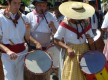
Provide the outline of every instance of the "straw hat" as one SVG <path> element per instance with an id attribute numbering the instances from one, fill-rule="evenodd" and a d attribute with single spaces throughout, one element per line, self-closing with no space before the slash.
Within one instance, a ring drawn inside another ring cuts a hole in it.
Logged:
<path id="1" fill-rule="evenodd" d="M 74 19 L 78 19 L 78 20 L 82 19 L 86 19 L 90 17 L 94 14 L 95 10 L 92 6 L 86 3 L 73 1 L 70 1 L 62 3 L 59 7 L 59 11 L 62 12 L 60 13 L 67 17 Z"/>

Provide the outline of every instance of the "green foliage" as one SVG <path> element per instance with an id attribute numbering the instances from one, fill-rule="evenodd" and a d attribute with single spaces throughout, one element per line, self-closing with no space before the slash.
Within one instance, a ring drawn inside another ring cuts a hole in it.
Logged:
<path id="1" fill-rule="evenodd" d="M 6 0 L 0 0 L 0 4 L 3 4 L 5 1 Z"/>
<path id="2" fill-rule="evenodd" d="M 27 7 L 30 3 L 30 0 L 22 0 L 22 2 L 24 2 Z"/>
<path id="3" fill-rule="evenodd" d="M 100 0 L 103 2 L 108 2 L 108 0 Z"/>
<path id="4" fill-rule="evenodd" d="M 30 0 L 22 0 L 22 2 L 24 2 L 27 7 L 30 3 Z M 0 0 L 0 4 L 5 4 L 6 0 Z"/>

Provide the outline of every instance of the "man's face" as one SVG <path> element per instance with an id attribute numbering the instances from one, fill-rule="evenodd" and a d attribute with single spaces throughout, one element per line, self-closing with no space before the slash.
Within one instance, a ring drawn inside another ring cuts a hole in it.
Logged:
<path id="1" fill-rule="evenodd" d="M 17 13 L 19 11 L 21 0 L 12 0 L 10 4 L 9 2 L 10 9 L 13 14 Z"/>
<path id="2" fill-rule="evenodd" d="M 41 3 L 36 3 L 35 5 L 37 13 L 41 14 L 43 10 L 44 13 L 47 9 L 47 3 L 45 2 L 39 2 Z"/>

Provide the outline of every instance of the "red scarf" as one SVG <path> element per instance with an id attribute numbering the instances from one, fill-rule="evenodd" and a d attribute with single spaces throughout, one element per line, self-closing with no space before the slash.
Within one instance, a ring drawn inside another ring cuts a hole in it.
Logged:
<path id="1" fill-rule="evenodd" d="M 16 28 L 16 24 L 18 24 L 18 20 L 21 16 L 21 13 L 19 12 L 16 14 L 15 19 L 12 19 L 9 13 L 9 11 L 7 7 L 4 12 L 4 16 L 9 19 L 10 19 L 14 24 Z"/>
<path id="2" fill-rule="evenodd" d="M 87 27 L 86 26 L 82 32 L 77 32 L 77 31 L 74 27 L 70 26 L 64 22 L 61 22 L 60 25 L 65 28 L 75 33 L 80 37 L 82 38 L 82 35 L 86 33 L 91 27 L 90 23 Z"/>
<path id="3" fill-rule="evenodd" d="M 36 23 L 37 22 L 38 24 L 41 20 L 40 19 L 40 16 L 42 20 L 43 18 L 43 14 L 39 14 L 35 11 L 37 10 L 33 10 L 33 12 L 37 17 Z"/>

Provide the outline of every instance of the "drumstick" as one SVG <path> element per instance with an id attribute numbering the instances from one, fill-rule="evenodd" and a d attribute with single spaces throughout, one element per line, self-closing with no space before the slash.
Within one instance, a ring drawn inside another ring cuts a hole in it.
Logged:
<path id="1" fill-rule="evenodd" d="M 10 39 L 9 38 L 10 44 L 10 45 L 14 45 L 14 42 Z"/>

